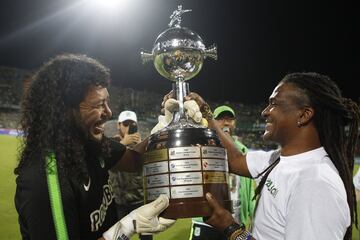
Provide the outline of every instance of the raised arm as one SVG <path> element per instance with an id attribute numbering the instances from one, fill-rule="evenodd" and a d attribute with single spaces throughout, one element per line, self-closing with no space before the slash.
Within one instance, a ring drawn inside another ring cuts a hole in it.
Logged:
<path id="1" fill-rule="evenodd" d="M 121 158 L 114 167 L 113 170 L 116 170 L 132 172 L 140 171 L 142 168 L 142 155 L 145 151 L 148 144 L 148 137 L 141 142 L 136 145 L 132 148 L 127 148 L 125 152 Z"/>
<path id="2" fill-rule="evenodd" d="M 237 174 L 242 176 L 251 177 L 246 162 L 246 155 L 243 155 L 237 148 L 233 140 L 230 136 L 223 132 L 219 126 L 213 118 L 212 113 L 209 106 L 207 102 L 205 102 L 201 96 L 194 92 L 190 92 L 185 98 L 185 100 L 195 100 L 199 106 L 203 116 L 208 122 L 208 126 L 216 131 L 223 145 L 227 151 L 230 172 Z"/>
<path id="3" fill-rule="evenodd" d="M 252 177 L 251 176 L 248 169 L 246 161 L 246 155 L 244 155 L 239 151 L 234 143 L 234 140 L 227 134 L 223 131 L 222 131 L 217 122 L 213 119 L 208 119 L 209 127 L 215 130 L 222 144 L 225 148 L 227 151 L 229 167 L 230 172 L 239 175 L 248 177 Z"/>

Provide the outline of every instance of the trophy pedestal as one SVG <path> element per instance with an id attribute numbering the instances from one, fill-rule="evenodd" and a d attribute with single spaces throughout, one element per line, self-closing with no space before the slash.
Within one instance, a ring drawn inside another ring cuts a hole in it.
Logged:
<path id="1" fill-rule="evenodd" d="M 170 202 L 169 207 L 160 215 L 166 218 L 173 218 L 171 219 L 205 216 L 210 216 L 212 211 L 205 197 L 206 192 L 210 192 L 226 210 L 232 211 L 232 203 L 229 197 L 228 184 L 228 168 L 227 157 L 225 149 L 221 146 L 218 138 L 214 131 L 206 128 L 184 128 L 180 129 L 161 131 L 150 136 L 148 148 L 144 156 L 144 168 L 143 166 L 145 203 L 155 200 L 160 194 L 164 194 L 168 195 Z"/>
<path id="2" fill-rule="evenodd" d="M 207 201 L 204 197 L 188 199 L 170 199 L 170 203 L 168 208 L 164 210 L 164 211 L 160 216 L 165 218 L 174 219 L 183 218 L 202 217 L 211 216 L 212 211 Z M 221 185 L 216 186 L 216 184 L 211 184 L 211 187 L 204 185 L 204 194 L 207 192 L 211 192 L 216 199 L 221 199 L 228 194 L 224 192 L 224 189 L 227 189 L 227 186 Z M 232 200 L 218 200 L 219 204 L 220 204 L 226 209 L 230 211 L 232 210 Z"/>

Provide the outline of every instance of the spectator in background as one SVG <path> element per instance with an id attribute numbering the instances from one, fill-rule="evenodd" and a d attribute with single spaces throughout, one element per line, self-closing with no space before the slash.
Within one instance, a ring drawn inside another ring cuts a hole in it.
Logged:
<path id="1" fill-rule="evenodd" d="M 236 222 L 241 223 L 245 223 L 249 226 L 253 214 L 255 202 L 251 200 L 254 196 L 254 185 L 253 180 L 233 174 L 229 174 L 229 187 L 230 195 L 233 205 L 233 216 Z M 217 107 L 214 111 L 214 118 L 223 132 L 232 137 L 233 141 L 237 148 L 242 154 L 246 154 L 248 150 L 246 146 L 240 142 L 238 136 L 234 135 L 236 127 L 236 116 L 234 110 L 228 106 L 225 105 Z M 203 222 L 202 217 L 197 217 L 192 219 L 192 227 L 190 235 L 190 239 L 195 240 L 212 240 L 210 239 L 219 240 L 226 240 L 228 237 L 211 226 Z"/>
<path id="2" fill-rule="evenodd" d="M 121 112 L 118 117 L 118 124 L 117 126 L 118 132 L 113 138 L 121 143 L 126 146 L 131 147 L 132 147 L 138 143 L 141 142 L 141 136 L 138 130 L 138 126 L 137 117 L 136 113 L 132 111 L 127 110 Z M 129 132 L 129 127 L 132 132 Z"/>
<path id="3" fill-rule="evenodd" d="M 110 171 L 110 177 L 114 193 L 118 219 L 121 219 L 135 209 L 142 205 L 144 201 L 143 184 L 142 171 L 133 172 L 115 171 Z M 121 112 L 118 117 L 118 126 L 117 124 L 118 133 L 113 138 L 129 148 L 133 147 L 137 144 L 141 142 L 141 136 L 138 130 L 138 125 L 136 113 L 132 111 L 127 110 Z M 141 234 L 140 238 L 146 238 Z M 146 239 L 150 238 L 148 235 Z"/>

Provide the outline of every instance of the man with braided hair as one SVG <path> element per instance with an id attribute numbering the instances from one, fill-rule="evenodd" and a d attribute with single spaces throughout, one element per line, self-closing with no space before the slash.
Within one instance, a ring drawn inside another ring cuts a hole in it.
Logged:
<path id="1" fill-rule="evenodd" d="M 258 196 L 255 216 L 252 229 L 246 230 L 244 225 L 236 223 L 230 213 L 222 207 L 210 193 L 205 194 L 214 214 L 205 221 L 219 230 L 224 231 L 229 239 L 245 240 L 250 239 L 289 239 L 293 240 L 314 239 L 342 239 L 351 240 L 353 222 L 357 225 L 355 190 L 352 181 L 352 174 L 354 166 L 354 152 L 359 129 L 360 115 L 360 110 L 358 105 L 350 99 L 343 98 L 338 87 L 329 77 L 315 73 L 293 73 L 285 76 L 274 89 L 270 97 L 268 106 L 263 110 L 261 115 L 265 120 L 265 131 L 262 139 L 277 142 L 280 146 L 279 150 L 267 152 L 263 151 L 251 151 L 244 155 L 237 149 L 230 137 L 223 133 L 216 122 L 212 118 L 208 106 L 201 97 L 194 93 L 190 94 L 189 98 L 196 100 L 202 110 L 208 110 L 202 114 L 208 117 L 209 126 L 215 129 L 228 153 L 229 167 L 230 171 L 239 175 L 256 178 L 258 186 L 255 192 Z"/>
<path id="2" fill-rule="evenodd" d="M 23 111 L 21 125 L 24 132 L 24 141 L 19 163 L 15 171 L 17 175 L 16 184 L 15 205 L 19 215 L 20 230 L 23 239 L 103 239 L 107 240 L 116 239 L 128 240 L 135 233 L 154 233 L 163 231 L 173 224 L 175 220 L 165 219 L 157 216 L 168 206 L 169 202 L 167 195 L 160 195 L 155 201 L 135 209 L 119 221 L 117 219 L 113 192 L 108 170 L 113 169 L 124 171 L 135 171 L 141 168 L 141 156 L 147 145 L 147 139 L 130 149 L 118 142 L 104 137 L 104 123 L 111 118 L 111 111 L 108 104 L 109 96 L 107 89 L 110 79 L 110 70 L 94 59 L 84 55 L 64 54 L 55 57 L 44 64 L 35 75 L 26 94 L 22 107 Z"/>

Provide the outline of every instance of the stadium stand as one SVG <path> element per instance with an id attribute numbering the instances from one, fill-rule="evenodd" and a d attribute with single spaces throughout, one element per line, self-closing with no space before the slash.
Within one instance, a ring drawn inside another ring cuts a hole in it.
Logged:
<path id="1" fill-rule="evenodd" d="M 21 99 L 23 92 L 23 83 L 24 79 L 28 78 L 30 71 L 14 68 L 0 66 L 0 128 L 17 129 L 20 115 L 20 105 Z"/>
<path id="2" fill-rule="evenodd" d="M 113 136 L 116 130 L 116 119 L 121 111 L 130 109 L 136 112 L 139 120 L 139 131 L 143 137 L 150 135 L 151 128 L 156 125 L 158 116 L 160 113 L 160 105 L 163 98 L 162 94 L 151 92 L 144 90 L 141 91 L 125 87 L 112 85 L 109 90 L 111 100 L 110 104 L 113 114 L 112 119 L 106 124 L 105 133 L 108 136 Z M 26 89 L 31 79 L 32 71 L 25 70 L 0 66 L 0 128 L 17 129 L 20 115 L 20 104 L 24 89 Z M 248 105 L 235 102 L 216 102 L 210 101 L 209 104 L 213 109 L 217 106 L 225 104 L 233 107 L 237 116 L 237 127 L 236 132 L 238 136 L 241 136 L 241 141 L 251 149 L 273 149 L 278 148 L 276 144 L 262 141 L 261 136 L 264 130 L 264 122 L 260 115 L 266 104 L 262 103 Z M 360 145 L 357 145 L 357 152 L 360 156 Z"/>

